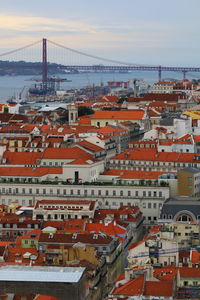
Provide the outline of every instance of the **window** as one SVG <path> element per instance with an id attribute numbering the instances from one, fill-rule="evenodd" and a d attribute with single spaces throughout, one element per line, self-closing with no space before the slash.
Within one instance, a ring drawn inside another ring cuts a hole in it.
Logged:
<path id="1" fill-rule="evenodd" d="M 163 192 L 159 191 L 159 197 L 162 197 L 162 193 Z"/>
<path id="2" fill-rule="evenodd" d="M 31 195 L 32 193 L 32 189 L 30 187 L 29 192 Z"/>
<path id="3" fill-rule="evenodd" d="M 131 191 L 128 191 L 128 196 L 131 196 Z"/>
<path id="4" fill-rule="evenodd" d="M 77 194 L 80 195 L 80 190 L 77 190 Z"/>
<path id="5" fill-rule="evenodd" d="M 124 191 L 120 190 L 120 196 L 123 196 L 123 192 Z"/>
<path id="6" fill-rule="evenodd" d="M 143 191 L 143 197 L 146 197 L 146 191 Z"/>
<path id="7" fill-rule="evenodd" d="M 148 208 L 151 209 L 151 203 L 148 203 Z"/>
<path id="8" fill-rule="evenodd" d="M 66 195 L 66 189 L 63 190 L 63 195 Z"/>
<path id="9" fill-rule="evenodd" d="M 157 203 L 153 203 L 153 208 L 156 209 L 157 207 Z"/>
<path id="10" fill-rule="evenodd" d="M 156 196 L 157 198 L 157 192 L 155 190 L 153 193 L 155 198 Z"/>
<path id="11" fill-rule="evenodd" d="M 71 189 L 70 191 L 70 195 L 73 195 L 73 190 Z"/>
<path id="12" fill-rule="evenodd" d="M 138 197 L 138 191 L 136 191 L 135 194 L 136 197 Z"/>
<path id="13" fill-rule="evenodd" d="M 98 190 L 98 195 L 101 195 L 101 190 Z"/>
<path id="14" fill-rule="evenodd" d="M 151 191 L 148 191 L 148 197 L 151 197 Z"/>
<path id="15" fill-rule="evenodd" d="M 39 194 L 39 189 L 36 189 L 36 194 Z"/>
<path id="16" fill-rule="evenodd" d="M 106 190 L 105 193 L 106 196 L 110 195 L 109 194 L 108 190 Z"/>
<path id="17" fill-rule="evenodd" d="M 60 190 L 58 188 L 57 190 L 57 195 L 61 194 L 60 193 Z"/>
<path id="18" fill-rule="evenodd" d="M 113 190 L 113 196 L 116 196 L 116 192 L 117 191 Z"/>
<path id="19" fill-rule="evenodd" d="M 43 193 L 45 196 L 46 192 L 46 189 L 43 189 Z"/>
<path id="20" fill-rule="evenodd" d="M 146 203 L 144 201 L 142 204 L 143 209 L 144 208 L 146 208 Z"/>

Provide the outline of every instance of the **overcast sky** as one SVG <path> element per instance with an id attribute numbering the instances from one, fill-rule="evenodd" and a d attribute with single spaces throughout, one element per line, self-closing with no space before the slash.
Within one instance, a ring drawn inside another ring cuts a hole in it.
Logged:
<path id="1" fill-rule="evenodd" d="M 200 11 L 200 0 L 117 0 L 7 0 L 5 1 L 1 0 L 0 17 L 0 53 L 12 49 L 28 44 L 41 39 L 44 37 L 69 47 L 96 55 L 123 61 L 141 64 L 156 64 L 169 65 L 200 66 L 200 41 L 199 37 L 200 19 L 199 15 Z"/>

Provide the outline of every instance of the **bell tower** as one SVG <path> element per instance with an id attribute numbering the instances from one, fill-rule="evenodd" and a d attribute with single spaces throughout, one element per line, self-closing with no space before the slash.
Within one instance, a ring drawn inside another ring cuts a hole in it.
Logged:
<path id="1" fill-rule="evenodd" d="M 71 125 L 76 122 L 76 121 L 78 118 L 78 110 L 75 104 L 71 104 L 69 105 L 68 106 L 68 124 Z"/>

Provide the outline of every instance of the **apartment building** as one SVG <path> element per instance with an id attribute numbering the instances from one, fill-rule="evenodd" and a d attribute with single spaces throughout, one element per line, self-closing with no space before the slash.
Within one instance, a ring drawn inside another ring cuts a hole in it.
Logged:
<path id="1" fill-rule="evenodd" d="M 105 111 L 96 111 L 91 117 L 91 123 L 93 126 L 102 127 L 106 126 L 109 124 L 110 125 L 123 122 L 130 121 L 133 123 L 136 123 L 142 128 L 146 131 L 150 129 L 150 123 L 148 118 L 144 110 L 140 109 L 135 109 L 137 110 L 125 110 Z"/>
<path id="2" fill-rule="evenodd" d="M 160 209 L 162 208 L 164 201 L 170 196 L 170 190 L 168 186 L 164 186 L 122 185 L 111 185 L 103 184 L 95 185 L 97 184 L 89 185 L 79 184 L 75 185 L 71 184 L 66 185 L 62 184 L 52 184 L 16 183 L 12 182 L 12 184 L 8 183 L 0 183 L 0 200 L 2 204 L 8 204 L 16 200 L 20 205 L 27 206 L 35 204 L 37 200 L 89 200 L 97 201 L 99 208 L 117 208 L 123 205 L 134 206 L 139 206 L 147 223 L 156 222 L 160 214 Z"/>
<path id="3" fill-rule="evenodd" d="M 164 237 L 171 236 L 172 239 L 178 243 L 180 249 L 181 249 L 198 246 L 200 242 L 200 225 L 197 221 L 197 223 L 191 222 L 172 222 L 170 223 L 163 223 L 163 225 L 159 235 L 161 238 Z M 188 259 L 187 261 L 184 262 L 188 262 Z"/>
<path id="4" fill-rule="evenodd" d="M 160 171 L 169 172 L 177 172 L 177 168 L 178 169 L 185 167 L 191 167 L 200 168 L 200 155 L 196 153 L 185 153 L 163 152 L 159 152 L 153 148 L 147 149 L 149 148 L 139 148 L 135 149 L 130 149 L 121 153 L 110 160 L 109 168 L 116 169 L 130 170 L 149 171 L 155 171 L 162 172 Z"/>
<path id="5" fill-rule="evenodd" d="M 181 196 L 192 196 L 196 197 L 200 196 L 200 169 L 194 168 L 183 168 L 185 169 L 178 170 L 178 195 Z"/>
<path id="6" fill-rule="evenodd" d="M 200 221 L 200 201 L 199 197 L 179 196 L 175 196 L 177 197 L 171 197 L 165 201 L 161 210 L 160 217 L 160 222 L 162 223 L 179 222 L 195 222 L 195 223 Z"/>
<path id="7" fill-rule="evenodd" d="M 39 219 L 42 220 L 57 220 L 59 221 L 71 219 L 76 219 L 93 218 L 94 216 L 95 211 L 96 203 L 95 201 L 87 201 L 81 200 L 83 201 L 71 200 L 39 200 L 36 204 L 33 211 L 33 220 Z"/>

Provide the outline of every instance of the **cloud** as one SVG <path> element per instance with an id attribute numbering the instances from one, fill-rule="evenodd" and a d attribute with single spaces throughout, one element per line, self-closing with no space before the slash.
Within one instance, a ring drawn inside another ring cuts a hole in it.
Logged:
<path id="1" fill-rule="evenodd" d="M 101 21 L 93 23 L 89 23 L 89 21 L 75 20 L 57 18 L 30 16 L 23 16 L 7 15 L 0 13 L 0 27 L 1 53 L 29 44 L 44 37 L 66 46 L 100 56 L 127 61 L 132 61 L 141 63 L 141 55 L 147 59 L 151 58 L 157 60 L 164 57 L 164 52 L 175 56 L 185 44 L 193 45 L 196 40 L 196 31 L 191 35 L 191 31 L 184 30 L 184 32 L 178 28 L 174 28 L 173 24 L 159 24 L 154 21 L 149 23 L 134 21 L 128 23 L 123 19 L 116 23 L 105 24 Z M 159 59 L 159 53 L 161 56 Z"/>
<path id="2" fill-rule="evenodd" d="M 92 26 L 79 22 L 71 21 L 66 21 L 58 19 L 41 17 L 32 17 L 18 16 L 4 15 L 0 14 L 0 29 L 3 30 L 14 30 L 23 32 L 38 31 L 52 31 L 63 30 L 63 27 L 64 28 L 69 31 L 77 31 L 77 30 L 81 32 L 92 32 L 93 30 Z"/>

